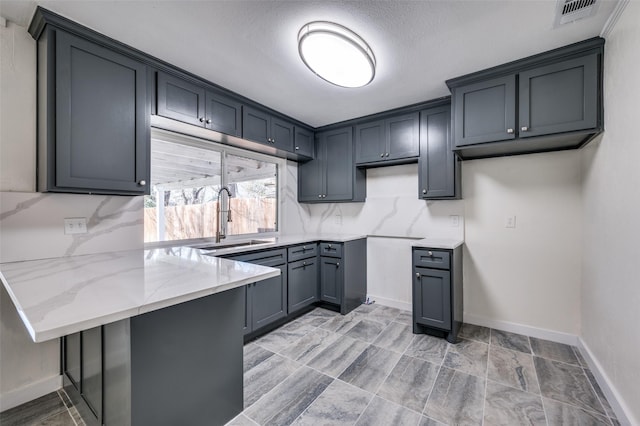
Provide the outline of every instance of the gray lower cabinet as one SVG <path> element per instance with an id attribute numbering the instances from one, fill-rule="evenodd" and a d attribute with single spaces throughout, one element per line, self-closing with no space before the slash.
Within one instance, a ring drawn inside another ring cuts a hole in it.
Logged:
<path id="1" fill-rule="evenodd" d="M 453 151 L 450 127 L 451 120 L 450 115 L 450 104 L 421 111 L 420 116 L 420 156 L 418 162 L 419 198 L 427 200 L 434 199 L 459 199 L 461 195 L 461 171 L 460 162 L 456 157 Z"/>
<path id="2" fill-rule="evenodd" d="M 355 147 L 356 165 L 364 165 L 371 163 L 398 163 L 414 160 L 419 154 L 419 116 L 416 111 L 366 123 L 358 124 L 355 128 L 356 134 Z"/>
<path id="3" fill-rule="evenodd" d="M 462 323 L 463 307 L 462 280 L 462 247 L 451 250 L 432 248 L 414 248 L 412 258 L 414 282 L 412 288 L 414 333 L 424 333 L 435 334 L 446 338 L 450 343 L 455 343 Z"/>
<path id="4" fill-rule="evenodd" d="M 366 190 L 365 182 L 366 172 L 355 167 L 353 152 L 353 128 L 350 126 L 316 133 L 316 154 L 313 160 L 300 164 L 298 168 L 298 202 L 335 202 L 364 201 Z"/>
<path id="5" fill-rule="evenodd" d="M 274 116 L 265 111 L 246 106 L 243 108 L 242 133 L 242 138 L 272 146 L 277 149 L 290 152 L 294 152 L 294 124 Z"/>
<path id="6" fill-rule="evenodd" d="M 341 314 L 346 314 L 362 304 L 366 298 L 367 263 L 366 258 L 366 238 L 339 243 L 333 242 L 323 242 L 319 243 L 320 261 L 320 301 L 338 306 Z"/>
<path id="7" fill-rule="evenodd" d="M 198 425 L 203 424 L 224 425 L 243 410 L 243 339 L 241 328 L 244 305 L 241 288 L 237 288 L 90 329 L 62 338 L 62 363 L 64 387 L 87 425 L 149 425 L 170 426 L 178 424 Z"/>
<path id="8" fill-rule="evenodd" d="M 280 269 L 281 275 L 244 286 L 242 292 L 245 303 L 245 314 L 243 330 L 245 335 L 253 332 L 287 316 L 287 257 L 286 249 L 276 249 L 233 256 L 229 259 L 273 267 Z"/>
<path id="9" fill-rule="evenodd" d="M 148 98 L 146 65 L 114 49 L 107 48 L 67 32 L 47 26 L 38 39 L 38 94 L 39 98 L 38 129 L 38 191 L 127 195 L 149 194 L 148 150 L 150 137 L 150 103 Z"/>
<path id="10" fill-rule="evenodd" d="M 289 314 L 310 305 L 318 301 L 318 278 L 319 274 L 318 265 L 318 259 L 317 255 L 300 260 L 288 263 L 288 306 Z"/>
<path id="11" fill-rule="evenodd" d="M 466 159 L 578 148 L 592 139 L 603 130 L 602 65 L 604 50 L 604 38 L 594 38 L 582 42 L 447 81 L 452 93 L 454 148 L 458 156 Z"/>

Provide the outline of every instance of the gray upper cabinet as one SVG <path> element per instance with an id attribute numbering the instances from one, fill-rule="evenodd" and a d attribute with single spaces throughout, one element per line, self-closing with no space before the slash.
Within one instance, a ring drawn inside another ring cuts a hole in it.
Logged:
<path id="1" fill-rule="evenodd" d="M 315 147 L 314 137 L 314 133 L 309 130 L 299 126 L 294 126 L 294 152 L 299 155 L 310 159 L 314 157 Z"/>
<path id="2" fill-rule="evenodd" d="M 278 149 L 290 152 L 294 152 L 294 127 L 292 123 L 273 116 L 264 111 L 245 106 L 243 109 L 243 115 L 242 138 L 272 146 Z"/>
<path id="3" fill-rule="evenodd" d="M 367 123 L 357 124 L 356 129 L 356 164 L 365 165 L 369 163 L 390 162 L 398 163 L 403 160 L 415 159 L 419 154 L 419 112 L 413 112 Z"/>
<path id="4" fill-rule="evenodd" d="M 452 143 L 450 127 L 450 104 L 439 107 L 431 108 L 420 112 L 420 156 L 418 161 L 419 187 L 419 199 L 458 199 L 461 195 L 461 182 L 460 163 L 452 150 Z"/>
<path id="5" fill-rule="evenodd" d="M 364 173 L 356 169 L 353 160 L 353 128 L 350 126 L 316 133 L 316 154 L 315 159 L 299 165 L 298 170 L 298 201 L 303 202 L 327 202 L 364 201 L 365 188 Z"/>
<path id="6" fill-rule="evenodd" d="M 604 50 L 604 38 L 595 38 L 479 72 L 446 81 L 452 92 L 454 149 L 461 158 L 467 159 L 579 148 L 597 136 L 603 129 L 602 76 L 602 61 Z"/>
<path id="7" fill-rule="evenodd" d="M 160 71 L 157 77 L 157 91 L 156 95 L 157 103 L 157 115 L 181 121 L 187 123 L 203 127 L 226 134 L 241 137 L 242 104 L 231 98 L 212 90 L 208 90 L 202 85 L 196 84 Z"/>
<path id="8" fill-rule="evenodd" d="M 455 125 L 455 146 L 461 146 L 487 142 L 514 139 L 515 135 L 516 116 L 515 103 L 515 75 L 503 77 L 458 88 L 454 91 L 454 101 L 456 118 Z"/>
<path id="9" fill-rule="evenodd" d="M 149 115 L 150 109 L 147 87 L 147 69 L 145 65 L 117 51 L 100 46 L 90 41 L 51 27 L 41 33 L 38 45 L 39 100 L 38 129 L 38 187 L 40 191 L 129 195 L 147 194 L 149 186 L 148 149 L 150 137 Z"/>

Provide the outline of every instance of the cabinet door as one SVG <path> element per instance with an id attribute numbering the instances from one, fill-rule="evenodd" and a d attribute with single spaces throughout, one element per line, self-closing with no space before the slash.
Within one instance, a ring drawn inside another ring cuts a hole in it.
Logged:
<path id="1" fill-rule="evenodd" d="M 519 136 L 522 138 L 596 128 L 598 124 L 598 54 L 594 54 L 583 57 L 569 60 L 519 73 Z"/>
<path id="2" fill-rule="evenodd" d="M 386 148 L 385 133 L 385 127 L 384 120 L 360 124 L 355 127 L 356 137 L 355 143 L 356 159 L 357 164 L 367 163 L 381 161 L 385 159 Z"/>
<path id="3" fill-rule="evenodd" d="M 324 164 L 326 156 L 326 145 L 323 140 L 317 139 L 315 146 L 315 158 L 307 162 L 298 164 L 298 202 L 311 202 L 320 201 L 323 193 L 324 183 L 323 179 L 324 173 Z"/>
<path id="4" fill-rule="evenodd" d="M 81 343 L 80 333 L 75 333 L 64 337 L 64 371 L 71 380 L 78 391 L 80 391 L 81 375 L 80 376 L 81 366 Z"/>
<path id="5" fill-rule="evenodd" d="M 275 117 L 271 117 L 271 131 L 270 135 L 272 140 L 272 143 L 276 148 L 290 152 L 294 152 L 294 128 L 293 124 Z"/>
<path id="6" fill-rule="evenodd" d="M 419 133 L 419 112 L 413 113 L 391 118 L 385 121 L 385 128 L 387 144 L 386 150 L 384 154 L 386 159 L 398 159 L 416 157 L 419 155 L 420 146 Z"/>
<path id="7" fill-rule="evenodd" d="M 245 139 L 254 141 L 269 145 L 271 145 L 270 140 L 271 139 L 270 132 L 270 117 L 266 112 L 245 106 L 243 107 L 242 136 Z"/>
<path id="8" fill-rule="evenodd" d="M 515 139 L 515 118 L 516 114 L 515 107 L 515 74 L 500 78 L 460 87 L 454 89 L 453 93 L 454 117 L 454 133 L 455 143 L 457 147 L 481 143 Z"/>
<path id="9" fill-rule="evenodd" d="M 85 400 L 98 419 L 101 419 L 102 413 L 102 327 L 96 327 L 82 332 L 81 333 L 82 352 L 81 369 L 82 379 L 81 392 Z"/>
<path id="10" fill-rule="evenodd" d="M 207 91 L 206 96 L 206 119 L 205 124 L 207 128 L 216 131 L 229 135 L 241 137 L 242 131 L 241 123 L 242 113 L 242 104 L 230 98 L 211 91 Z"/>
<path id="11" fill-rule="evenodd" d="M 326 159 L 324 162 L 325 183 L 324 188 L 323 201 L 349 201 L 353 199 L 353 185 L 355 165 L 353 161 L 353 150 L 352 127 L 330 131 L 325 134 L 324 141 L 326 152 Z"/>
<path id="12" fill-rule="evenodd" d="M 295 126 L 294 133 L 294 152 L 299 155 L 308 157 L 313 159 L 315 150 L 314 149 L 314 136 L 313 132 L 307 130 L 301 127 Z"/>
<path id="13" fill-rule="evenodd" d="M 454 198 L 456 194 L 456 159 L 451 146 L 450 123 L 450 106 L 425 110 L 420 113 L 420 137 L 419 178 L 419 198 L 427 199 L 436 198 Z"/>
<path id="14" fill-rule="evenodd" d="M 287 316 L 287 265 L 275 266 L 281 270 L 281 275 L 254 283 L 251 289 L 252 315 L 251 321 L 252 323 L 252 330 L 254 331 L 279 319 Z"/>
<path id="15" fill-rule="evenodd" d="M 320 299 L 323 301 L 335 304 L 340 304 L 342 301 L 342 293 L 344 276 L 340 258 L 320 257 L 320 292 Z"/>
<path id="16" fill-rule="evenodd" d="M 204 125 L 205 115 L 205 89 L 203 87 L 167 74 L 159 72 L 157 83 L 157 115 L 200 126 Z"/>
<path id="17" fill-rule="evenodd" d="M 147 159 L 150 136 L 146 66 L 114 51 L 96 45 L 83 39 L 58 31 L 56 38 L 56 112 L 55 148 L 55 184 L 49 182 L 48 190 L 58 191 L 67 188 L 83 189 L 89 192 L 129 195 L 148 193 L 149 185 L 144 185 L 141 181 L 148 181 Z"/>
<path id="18" fill-rule="evenodd" d="M 288 266 L 288 308 L 290 313 L 302 308 L 318 300 L 318 264 L 317 257 L 314 257 L 291 263 Z"/>
<path id="19" fill-rule="evenodd" d="M 451 289 L 450 272 L 447 270 L 439 270 L 423 268 L 414 268 L 415 273 L 414 296 L 413 306 L 417 323 L 445 330 L 451 330 Z"/>

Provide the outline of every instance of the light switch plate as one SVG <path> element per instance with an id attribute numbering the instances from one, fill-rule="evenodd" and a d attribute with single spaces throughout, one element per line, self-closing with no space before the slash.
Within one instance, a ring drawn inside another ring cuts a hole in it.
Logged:
<path id="1" fill-rule="evenodd" d="M 83 234 L 87 233 L 87 222 L 86 218 L 64 218 L 64 230 L 66 235 L 73 234 Z"/>
<path id="2" fill-rule="evenodd" d="M 459 227 L 460 221 L 460 216 L 458 215 L 450 215 L 450 219 L 451 227 Z"/>
<path id="3" fill-rule="evenodd" d="M 505 222 L 505 227 L 508 228 L 516 228 L 516 216 L 514 215 L 510 216 L 507 216 Z"/>

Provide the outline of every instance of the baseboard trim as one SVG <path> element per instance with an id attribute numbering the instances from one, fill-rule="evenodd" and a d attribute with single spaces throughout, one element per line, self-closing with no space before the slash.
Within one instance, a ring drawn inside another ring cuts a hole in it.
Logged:
<path id="1" fill-rule="evenodd" d="M 378 304 L 390 307 L 396 308 L 407 311 L 412 311 L 412 302 L 406 302 L 394 299 L 385 298 L 383 297 L 369 294 L 367 297 L 370 301 L 374 301 Z"/>
<path id="2" fill-rule="evenodd" d="M 2 412 L 38 398 L 52 392 L 56 391 L 62 387 L 62 375 L 57 375 L 28 385 L 2 394 L 0 394 L 0 412 Z"/>
<path id="3" fill-rule="evenodd" d="M 577 346 L 578 342 L 578 336 L 572 334 L 551 330 L 510 322 L 492 319 L 472 314 L 464 313 L 463 316 L 465 323 L 488 327 L 504 331 L 516 333 L 528 336 L 566 344 L 573 346 Z"/>
<path id="4" fill-rule="evenodd" d="M 631 411 L 624 401 L 620 394 L 617 390 L 597 359 L 582 338 L 578 338 L 578 348 L 589 367 L 611 407 L 615 413 L 618 421 L 623 425 L 640 425 L 640 419 L 634 419 Z"/>

